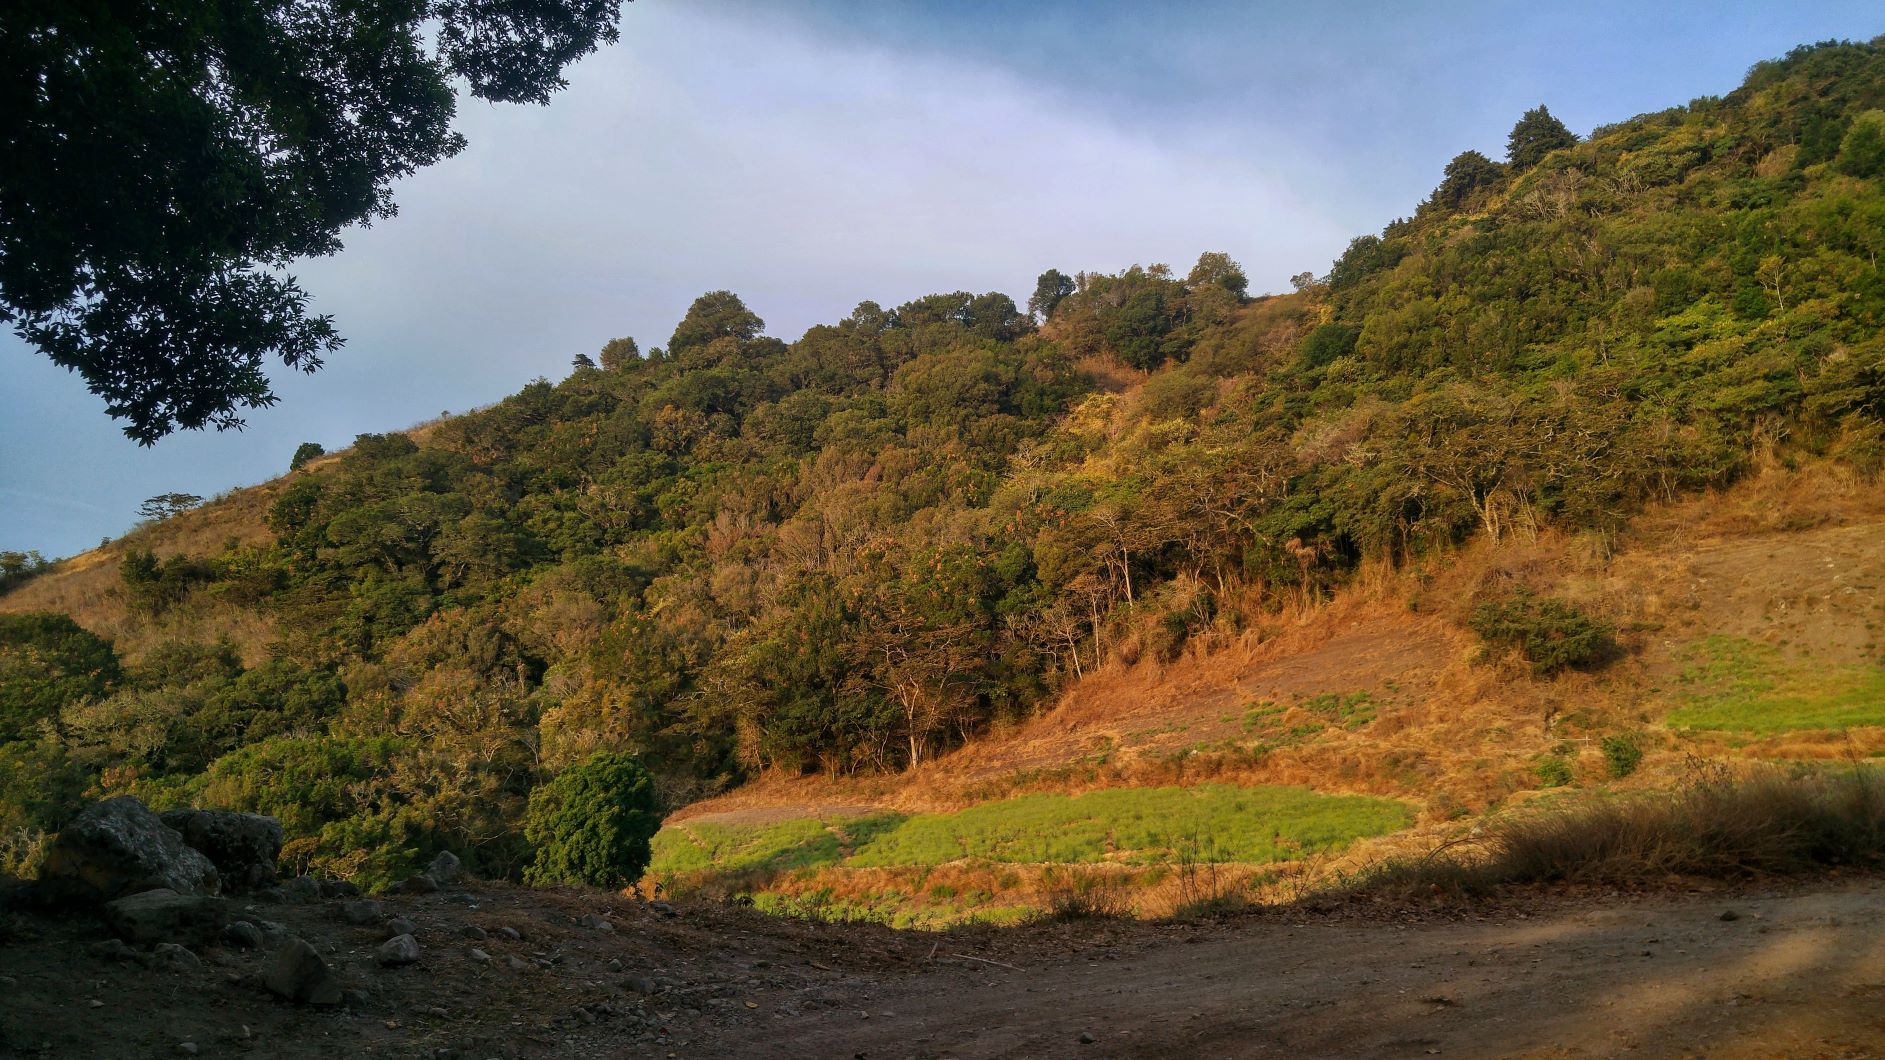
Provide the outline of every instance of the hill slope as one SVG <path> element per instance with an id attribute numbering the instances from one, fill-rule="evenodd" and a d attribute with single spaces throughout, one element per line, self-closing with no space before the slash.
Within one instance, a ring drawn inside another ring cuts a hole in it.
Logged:
<path id="1" fill-rule="evenodd" d="M 1781 616 L 1735 617 L 1744 600 L 1680 581 L 1751 570 L 1761 550 L 1798 554 L 1788 573 L 1814 599 L 1849 586 L 1806 577 L 1823 552 L 1875 582 L 1870 527 L 1885 450 L 1885 149 L 1885 42 L 1818 45 L 1756 67 L 1740 90 L 1574 137 L 1528 114 L 1507 165 L 1463 153 L 1414 216 L 1354 242 L 1326 277 L 1298 276 L 1295 293 L 1252 298 L 1234 261 L 1207 253 L 1183 277 L 1158 264 L 1113 275 L 1045 273 L 1026 313 L 1004 294 L 941 293 L 888 310 L 872 303 L 787 345 L 727 291 L 702 296 L 661 349 L 615 340 L 557 385 L 539 380 L 497 406 L 408 435 L 363 436 L 347 453 L 39 577 L 0 598 L 0 610 L 75 612 L 89 628 L 6 618 L 0 632 L 0 816 L 14 866 L 89 792 L 232 806 L 283 815 L 295 864 L 381 884 L 448 847 L 489 875 L 514 876 L 533 854 L 518 828 L 528 794 L 550 773 L 602 750 L 640 753 L 677 806 L 757 777 L 837 777 L 846 803 L 944 809 L 1017 791 L 1222 778 L 1391 796 L 1429 825 L 1532 789 L 1632 773 L 1665 780 L 1682 717 L 1708 750 L 1823 748 L 1825 737 L 1784 734 L 1866 726 L 1878 645 L 1847 600 L 1794 643 Z M 1830 490 L 1837 512 L 1782 503 L 1807 538 L 1725 537 L 1722 554 L 1696 552 L 1676 529 L 1750 497 L 1752 508 L 1792 490 Z M 1687 601 L 1705 614 L 1672 643 L 1654 637 Z M 938 777 L 933 797 L 885 778 Z"/>

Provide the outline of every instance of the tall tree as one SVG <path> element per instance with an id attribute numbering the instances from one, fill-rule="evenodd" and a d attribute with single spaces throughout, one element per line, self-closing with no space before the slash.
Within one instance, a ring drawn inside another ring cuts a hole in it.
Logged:
<path id="1" fill-rule="evenodd" d="M 1055 269 L 1049 269 L 1038 276 L 1036 288 L 1028 303 L 1028 311 L 1044 321 L 1052 316 L 1053 312 L 1063 300 L 1075 292 L 1075 284 L 1072 278 Z"/>
<path id="2" fill-rule="evenodd" d="M 1542 104 L 1525 113 L 1512 129 L 1508 139 L 1507 158 L 1514 171 L 1524 171 L 1535 166 L 1552 151 L 1572 146 L 1579 142 L 1577 137 Z"/>
<path id="3" fill-rule="evenodd" d="M 1465 207 L 1479 191 L 1497 184 L 1504 177 L 1504 169 L 1478 151 L 1468 150 L 1456 156 L 1446 166 L 1442 181 L 1429 199 L 1435 206 L 1455 212 Z"/>
<path id="4" fill-rule="evenodd" d="M 563 67 L 616 37 L 620 0 L 160 0 L 133 4 L 20 0 L 0 6 L 0 318 L 56 363 L 79 373 L 133 439 L 147 445 L 178 428 L 240 427 L 239 411 L 274 404 L 265 362 L 311 372 L 343 342 L 329 317 L 307 313 L 308 294 L 283 270 L 295 259 L 336 253 L 342 229 L 393 215 L 392 182 L 460 151 L 465 141 L 451 129 L 458 77 L 483 101 L 542 103 L 562 84 Z"/>

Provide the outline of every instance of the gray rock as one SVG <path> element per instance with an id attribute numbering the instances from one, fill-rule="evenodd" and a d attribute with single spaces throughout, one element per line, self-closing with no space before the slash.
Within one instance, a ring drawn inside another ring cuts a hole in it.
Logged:
<path id="1" fill-rule="evenodd" d="M 354 900 L 342 902 L 336 907 L 338 917 L 345 922 L 357 926 L 368 926 L 376 924 L 385 919 L 383 904 L 373 900 Z"/>
<path id="2" fill-rule="evenodd" d="M 668 903 L 664 901 L 655 901 L 649 903 L 650 910 L 660 915 L 667 917 L 674 917 L 678 915 L 672 906 Z"/>
<path id="3" fill-rule="evenodd" d="M 208 857 L 217 870 L 225 888 L 251 890 L 272 885 L 277 878 L 276 861 L 285 836 L 278 818 L 232 811 L 189 809 L 171 809 L 159 815 L 162 822 L 179 833 L 188 845 Z"/>
<path id="4" fill-rule="evenodd" d="M 608 962 L 607 966 L 611 972 L 618 972 L 622 971 L 624 966 L 620 960 L 616 958 L 611 958 Z"/>
<path id="5" fill-rule="evenodd" d="M 469 949 L 468 954 L 472 960 L 481 963 L 487 963 L 492 960 L 491 956 L 485 951 L 479 948 L 474 948 Z"/>
<path id="6" fill-rule="evenodd" d="M 176 1047 L 176 1051 L 181 1054 L 194 1056 L 198 1054 L 198 1046 L 193 1041 L 182 1041 Z"/>
<path id="7" fill-rule="evenodd" d="M 350 881 L 337 879 L 324 879 L 317 882 L 320 897 L 329 899 L 357 897 L 362 893 L 359 886 Z"/>
<path id="8" fill-rule="evenodd" d="M 438 882 L 428 875 L 420 874 L 408 878 L 398 885 L 399 892 L 404 894 L 419 895 L 436 893 L 440 888 Z"/>
<path id="9" fill-rule="evenodd" d="M 48 849 L 40 870 L 39 889 L 47 899 L 63 902 L 101 903 L 130 894 L 161 888 L 188 895 L 216 894 L 220 884 L 215 866 L 133 796 L 119 796 L 93 804 L 66 826 Z"/>
<path id="10" fill-rule="evenodd" d="M 401 966 L 415 963 L 420 957 L 420 946 L 411 934 L 400 934 L 381 944 L 376 951 L 376 960 L 383 966 Z"/>
<path id="11" fill-rule="evenodd" d="M 449 851 L 441 851 L 428 865 L 424 874 L 442 887 L 457 882 L 463 871 L 462 863 L 456 855 Z"/>
<path id="12" fill-rule="evenodd" d="M 475 907 L 477 903 L 473 895 L 463 892 L 456 892 L 445 896 L 444 901 L 459 904 Z"/>
<path id="13" fill-rule="evenodd" d="M 291 936 L 276 950 L 258 977 L 260 985 L 275 995 L 298 1003 L 325 1006 L 339 1005 L 343 999 L 341 986 L 324 959 L 303 939 Z"/>
<path id="14" fill-rule="evenodd" d="M 600 915 L 592 914 L 586 914 L 580 918 L 579 923 L 586 928 L 612 934 L 615 930 L 615 926 L 608 920 Z"/>
<path id="15" fill-rule="evenodd" d="M 653 980 L 643 977 L 636 977 L 632 976 L 624 980 L 623 984 L 626 989 L 634 993 L 645 996 L 650 996 L 656 993 L 659 988 Z"/>
<path id="16" fill-rule="evenodd" d="M 323 885 L 309 876 L 298 876 L 284 882 L 280 889 L 285 901 L 300 904 L 310 903 L 321 899 L 323 895 Z"/>
<path id="17" fill-rule="evenodd" d="M 200 958 L 188 948 L 174 943 L 160 943 L 154 947 L 152 957 L 155 964 L 171 967 L 180 970 L 199 968 L 202 963 Z"/>
<path id="18" fill-rule="evenodd" d="M 463 937 L 478 940 L 482 940 L 489 937 L 489 933 L 479 926 L 467 924 L 462 926 L 459 930 L 459 934 Z"/>
<path id="19" fill-rule="evenodd" d="M 263 946 L 264 938 L 262 930 L 254 924 L 247 921 L 236 921 L 225 926 L 221 933 L 221 941 L 226 945 L 244 949 L 258 949 Z"/>
<path id="20" fill-rule="evenodd" d="M 537 965 L 512 955 L 505 958 L 505 963 L 511 970 L 519 972 L 534 972 L 538 970 Z"/>
<path id="21" fill-rule="evenodd" d="M 107 924 L 115 934 L 129 942 L 141 945 L 182 941 L 202 944 L 215 940 L 228 920 L 228 905 L 223 899 L 199 895 L 183 895 L 169 889 L 156 889 L 117 899 L 104 905 L 103 914 Z"/>
<path id="22" fill-rule="evenodd" d="M 504 938 L 511 941 L 521 941 L 523 937 L 521 933 L 513 927 L 507 926 L 501 926 L 495 929 L 495 933 Z"/>
<path id="23" fill-rule="evenodd" d="M 140 959 L 139 954 L 121 939 L 112 938 L 93 943 L 87 947 L 87 952 L 97 959 L 115 961 L 135 961 Z"/>
<path id="24" fill-rule="evenodd" d="M 403 917 L 394 917 L 383 926 L 388 938 L 404 935 L 417 935 L 420 929 L 416 923 Z"/>

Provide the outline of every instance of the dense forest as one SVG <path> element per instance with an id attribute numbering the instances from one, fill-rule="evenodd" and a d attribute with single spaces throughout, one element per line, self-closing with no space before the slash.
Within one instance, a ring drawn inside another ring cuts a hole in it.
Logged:
<path id="1" fill-rule="evenodd" d="M 267 615 L 277 638 L 260 662 L 227 643 L 174 640 L 130 658 L 62 615 L 0 615 L 0 824 L 14 868 L 87 797 L 110 793 L 279 814 L 294 864 L 381 885 L 449 848 L 486 874 L 516 876 L 531 857 L 521 824 L 528 794 L 572 763 L 615 750 L 641 755 L 672 805 L 764 771 L 899 771 L 1051 704 L 1057 690 L 1110 659 L 1167 658 L 1264 610 L 1323 597 L 1366 563 L 1408 564 L 1469 539 L 1567 527 L 1605 538 L 1644 502 L 1731 481 L 1759 454 L 1831 457 L 1876 475 L 1885 447 L 1885 41 L 1813 45 L 1755 67 L 1737 90 L 1575 136 L 1541 107 L 1517 121 L 1503 162 L 1466 150 L 1413 213 L 1353 242 L 1324 275 L 1297 275 L 1293 293 L 1253 297 L 1237 263 L 1209 252 L 1185 273 L 1157 264 L 1113 274 L 1045 272 L 1025 307 L 999 292 L 934 294 L 890 309 L 865 301 L 845 319 L 784 343 L 731 292 L 704 294 L 659 348 L 620 339 L 490 408 L 408 434 L 364 435 L 335 459 L 302 454 L 268 516 L 273 540 L 207 555 L 129 554 L 120 571 L 122 599 L 145 616 L 237 607 Z"/>

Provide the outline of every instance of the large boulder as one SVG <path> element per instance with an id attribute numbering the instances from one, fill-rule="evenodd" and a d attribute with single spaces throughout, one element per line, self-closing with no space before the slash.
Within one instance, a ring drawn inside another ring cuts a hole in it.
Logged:
<path id="1" fill-rule="evenodd" d="M 183 895 L 167 888 L 160 888 L 116 899 L 103 905 L 103 914 L 108 926 L 121 938 L 133 944 L 148 946 L 163 943 L 202 945 L 216 940 L 229 920 L 228 904 L 224 899 L 200 895 Z"/>
<path id="2" fill-rule="evenodd" d="M 338 980 L 324 959 L 303 939 L 291 936 L 272 954 L 265 967 L 260 970 L 256 981 L 265 989 L 278 996 L 297 1003 L 326 1006 L 339 1005 L 342 1000 L 342 990 Z"/>
<path id="3" fill-rule="evenodd" d="M 428 865 L 424 874 L 441 886 L 449 886 L 457 882 L 463 873 L 462 861 L 450 851 L 441 851 Z"/>
<path id="4" fill-rule="evenodd" d="M 219 891 L 219 875 L 213 863 L 132 796 L 118 796 L 93 804 L 63 829 L 48 849 L 40 870 L 39 887 L 42 894 L 52 901 L 102 903 L 131 894 L 163 887 L 182 895 L 212 895 Z"/>
<path id="5" fill-rule="evenodd" d="M 225 888 L 251 890 L 271 885 L 277 878 L 276 861 L 284 840 L 283 827 L 277 818 L 233 811 L 190 809 L 170 809 L 159 815 L 162 823 L 177 831 L 188 845 L 208 857 L 215 866 Z"/>

